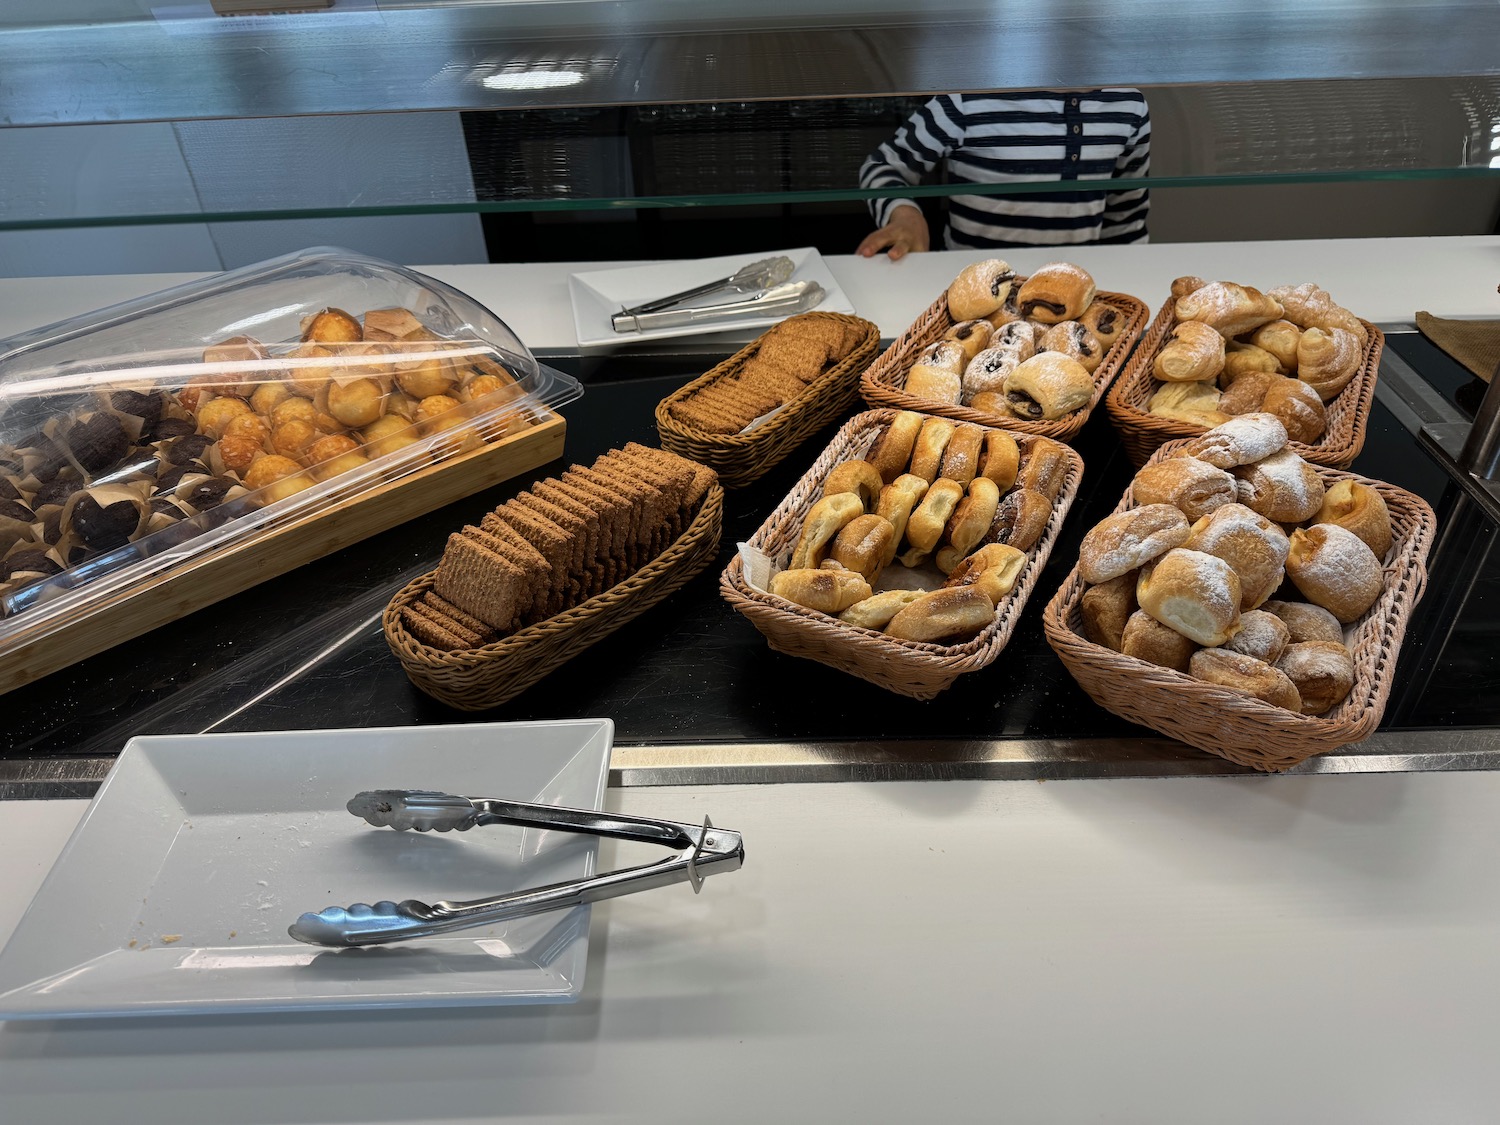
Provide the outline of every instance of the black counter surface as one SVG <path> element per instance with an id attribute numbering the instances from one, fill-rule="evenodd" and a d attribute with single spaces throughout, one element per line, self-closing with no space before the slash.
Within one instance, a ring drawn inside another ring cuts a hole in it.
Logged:
<path id="1" fill-rule="evenodd" d="M 815 437 L 751 487 L 728 491 L 720 560 L 680 591 L 500 708 L 474 714 L 454 710 L 425 696 L 408 681 L 381 634 L 378 615 L 396 588 L 435 565 L 448 536 L 532 482 L 632 439 L 657 445 L 652 408 L 665 393 L 700 373 L 714 356 L 662 360 L 548 360 L 584 379 L 586 395 L 567 409 L 566 458 L 270 581 L 0 698 L 0 758 L 112 757 L 135 734 L 382 726 L 605 716 L 614 719 L 619 744 L 881 740 L 1132 737 L 1150 734 L 1101 710 L 1075 685 L 1042 637 L 1041 610 L 1066 575 L 1085 531 L 1114 507 L 1132 472 L 1101 409 L 1075 443 L 1087 465 L 1082 493 L 1010 644 L 997 661 L 928 702 L 910 701 L 815 663 L 778 654 L 719 596 L 718 578 L 739 540 L 747 539 L 827 444 L 836 426 Z M 1441 523 L 1427 595 L 1415 613 L 1400 660 L 1383 728 L 1487 727 L 1500 724 L 1497 574 L 1488 557 L 1495 528 L 1476 514 L 1414 440 L 1378 402 L 1355 471 L 1400 485 L 1432 502 Z"/>

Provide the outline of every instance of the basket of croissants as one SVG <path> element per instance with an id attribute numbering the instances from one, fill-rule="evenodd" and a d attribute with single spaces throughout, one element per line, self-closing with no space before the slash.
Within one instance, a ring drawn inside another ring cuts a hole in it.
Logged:
<path id="1" fill-rule="evenodd" d="M 1239 416 L 1194 438 L 1165 444 L 1141 467 L 1117 509 L 1084 536 L 1077 565 L 1043 614 L 1047 639 L 1081 687 L 1106 710 L 1203 750 L 1263 771 L 1277 771 L 1372 734 L 1381 720 L 1407 622 L 1423 590 L 1436 517 L 1425 501 L 1393 485 L 1310 463 L 1293 448 L 1278 417 L 1262 412 Z"/>
<path id="2" fill-rule="evenodd" d="M 1004 648 L 1044 566 L 1081 482 L 1083 461 L 1072 449 L 1054 440 L 912 412 L 883 409 L 860 413 L 845 424 L 821 456 L 730 563 L 720 579 L 723 597 L 763 633 L 774 650 L 823 663 L 910 698 L 931 699 L 962 675 L 990 664 Z"/>
<path id="3" fill-rule="evenodd" d="M 1363 447 L 1384 340 L 1382 331 L 1337 303 L 1329 293 L 1312 282 L 1261 291 L 1249 286 L 1191 276 L 1174 280 L 1169 297 L 1146 332 L 1123 374 L 1109 391 L 1105 406 L 1132 462 L 1139 467 L 1164 441 L 1195 436 L 1233 417 L 1259 412 L 1275 414 L 1287 429 L 1292 447 L 1307 461 L 1334 468 L 1349 468 Z"/>
<path id="4" fill-rule="evenodd" d="M 919 411 L 961 421 L 1030 433 L 1068 442 L 1079 432 L 1122 366 L 1145 325 L 1148 311 L 1142 302 L 1125 294 L 1097 291 L 1093 277 L 1075 263 L 1052 262 L 1021 278 L 1004 260 L 989 259 L 968 265 L 916 322 L 868 367 L 860 381 L 860 394 L 872 405 Z"/>

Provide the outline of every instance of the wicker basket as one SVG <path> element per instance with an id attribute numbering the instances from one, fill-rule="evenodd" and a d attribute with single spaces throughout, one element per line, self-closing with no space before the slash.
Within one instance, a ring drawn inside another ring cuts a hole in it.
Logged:
<path id="1" fill-rule="evenodd" d="M 751 431 L 728 435 L 707 433 L 677 421 L 667 412 L 670 405 L 688 398 L 703 387 L 738 372 L 757 351 L 761 340 L 753 341 L 742 350 L 663 399 L 656 407 L 655 416 L 662 447 L 715 469 L 725 487 L 742 487 L 756 480 L 808 438 L 845 415 L 856 397 L 859 376 L 879 348 L 879 328 L 869 321 L 840 313 L 810 312 L 802 317 L 830 319 L 859 327 L 864 333 L 857 347 L 808 386 L 805 393 L 785 405 Z"/>
<path id="2" fill-rule="evenodd" d="M 745 578 L 742 560 L 737 554 L 721 576 L 720 589 L 726 600 L 765 634 L 773 650 L 823 663 L 902 695 L 918 699 L 932 699 L 961 675 L 991 664 L 1006 645 L 1048 557 L 1081 482 L 1083 461 L 1070 450 L 1071 465 L 1043 536 L 1029 553 L 1030 559 L 1012 593 L 1003 600 L 992 623 L 974 638 L 961 644 L 943 645 L 897 640 L 878 631 L 848 625 L 835 618 L 752 588 Z M 864 456 L 880 429 L 896 414 L 892 409 L 864 411 L 845 424 L 817 461 L 748 542 L 771 557 L 784 557 L 795 546 L 808 511 L 821 496 L 823 482 L 835 464 Z M 1016 435 L 1024 453 L 1033 439 L 1027 435 Z"/>
<path id="3" fill-rule="evenodd" d="M 386 640 L 415 686 L 440 701 L 461 710 L 474 711 L 495 707 L 508 700 L 656 604 L 703 570 L 717 555 L 721 533 L 724 491 L 714 484 L 689 527 L 668 549 L 624 581 L 572 608 L 493 643 L 476 648 L 447 651 L 424 645 L 409 634 L 400 618 L 400 609 L 420 599 L 432 587 L 433 571 L 423 575 L 404 586 L 391 600 L 382 616 Z"/>
<path id="4" fill-rule="evenodd" d="M 1355 676 L 1352 691 L 1338 707 L 1323 716 L 1305 716 L 1093 644 L 1084 635 L 1080 605 L 1086 586 L 1075 567 L 1043 613 L 1046 638 L 1075 679 L 1098 704 L 1114 714 L 1240 764 L 1271 773 L 1287 769 L 1312 756 L 1368 737 L 1379 726 L 1391 688 L 1396 659 L 1413 609 L 1422 594 L 1427 578 L 1425 563 L 1437 522 L 1427 502 L 1393 485 L 1319 466 L 1317 472 L 1326 485 L 1346 478 L 1378 490 L 1392 516 L 1394 543 L 1386 569 L 1386 589 L 1374 606 L 1344 633 L 1354 656 Z M 1150 459 L 1154 463 L 1182 444 L 1173 442 Z M 1129 489 L 1116 511 L 1134 506 Z"/>
<path id="5" fill-rule="evenodd" d="M 1148 309 L 1139 299 L 1123 294 L 1100 291 L 1094 299 L 1114 306 L 1125 315 L 1125 327 L 1093 374 L 1094 392 L 1087 407 L 1055 421 L 1032 421 L 1010 417 L 999 417 L 968 407 L 939 403 L 912 395 L 905 390 L 906 375 L 920 351 L 940 339 L 955 324 L 948 310 L 946 290 L 865 372 L 860 381 L 860 394 L 872 406 L 912 410 L 991 427 L 1049 437 L 1067 443 L 1078 434 L 1125 362 L 1148 317 Z"/>
<path id="6" fill-rule="evenodd" d="M 1131 462 L 1139 469 L 1155 449 L 1168 440 L 1187 438 L 1206 432 L 1207 427 L 1149 414 L 1147 404 L 1159 385 L 1152 374 L 1155 358 L 1169 338 L 1175 323 L 1176 297 L 1169 297 L 1144 335 L 1123 375 L 1108 393 L 1105 406 Z M 1327 406 L 1328 429 L 1314 444 L 1292 443 L 1291 448 L 1311 463 L 1334 468 L 1348 468 L 1363 448 L 1385 335 L 1371 323 L 1362 321 L 1370 335 L 1359 371 Z"/>

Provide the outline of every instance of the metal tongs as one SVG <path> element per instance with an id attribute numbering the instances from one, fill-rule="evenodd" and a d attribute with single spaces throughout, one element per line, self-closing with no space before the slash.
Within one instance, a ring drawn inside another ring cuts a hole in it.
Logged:
<path id="1" fill-rule="evenodd" d="M 705 875 L 740 869 L 745 854 L 740 833 L 714 827 L 708 818 L 698 825 L 500 799 L 470 798 L 432 791 L 383 790 L 359 793 L 346 804 L 349 812 L 376 827 L 445 832 L 496 824 L 551 829 L 662 845 L 681 853 L 652 863 L 484 899 L 427 904 L 413 899 L 329 907 L 318 913 L 304 913 L 287 930 L 292 938 L 311 944 L 339 947 L 383 944 L 495 923 L 687 881 L 698 894 Z"/>
<path id="2" fill-rule="evenodd" d="M 615 332 L 643 331 L 781 311 L 794 312 L 813 307 L 823 299 L 824 291 L 816 281 L 788 283 L 796 265 L 789 257 L 781 256 L 752 262 L 728 277 L 621 310 L 610 319 Z M 723 290 L 753 294 L 745 300 L 706 305 L 685 305 L 687 301 Z"/>

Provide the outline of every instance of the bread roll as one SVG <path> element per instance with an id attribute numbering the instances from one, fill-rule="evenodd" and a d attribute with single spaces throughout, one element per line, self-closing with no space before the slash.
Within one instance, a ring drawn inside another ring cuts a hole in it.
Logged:
<path id="1" fill-rule="evenodd" d="M 1300 710 L 1305 714 L 1314 715 L 1326 713 L 1344 700 L 1352 689 L 1355 671 L 1352 653 L 1340 642 L 1316 641 L 1289 645 L 1275 665 L 1296 687 L 1301 698 Z"/>
<path id="2" fill-rule="evenodd" d="M 1163 382 L 1203 382 L 1215 379 L 1223 369 L 1226 352 L 1224 337 L 1210 327 L 1195 321 L 1187 321 L 1176 326 L 1171 337 L 1153 361 L 1153 375 Z"/>
<path id="3" fill-rule="evenodd" d="M 1277 377 L 1267 388 L 1260 406 L 1261 410 L 1278 418 L 1286 429 L 1290 440 L 1307 444 L 1317 441 L 1327 431 L 1327 411 L 1317 392 L 1308 384 L 1296 378 Z"/>
<path id="4" fill-rule="evenodd" d="M 1018 473 L 1019 459 L 1019 447 L 1011 435 L 1002 430 L 986 429 L 984 435 L 978 474 L 993 481 L 1003 493 L 1014 484 Z"/>
<path id="5" fill-rule="evenodd" d="M 1310 328 L 1304 332 L 1299 342 L 1297 376 L 1312 387 L 1324 402 L 1330 401 L 1347 385 L 1359 368 L 1363 360 L 1363 346 L 1358 338 L 1343 329 L 1335 328 L 1329 334 L 1318 328 Z"/>
<path id="6" fill-rule="evenodd" d="M 1295 372 L 1297 363 L 1297 348 L 1302 330 L 1288 320 L 1282 319 L 1268 323 L 1255 330 L 1249 337 L 1249 342 L 1275 356 L 1284 372 Z"/>
<path id="7" fill-rule="evenodd" d="M 1271 520 L 1285 524 L 1298 523 L 1315 515 L 1323 503 L 1325 490 L 1322 480 L 1314 467 L 1291 450 L 1284 450 L 1252 464 L 1236 467 L 1232 471 L 1238 480 L 1237 490 L 1239 502 Z"/>
<path id="8" fill-rule="evenodd" d="M 1239 632 L 1221 647 L 1274 665 L 1291 641 L 1287 625 L 1278 617 L 1259 608 L 1241 614 Z"/>
<path id="9" fill-rule="evenodd" d="M 1354 622 L 1378 600 L 1384 589 L 1384 577 L 1380 561 L 1369 547 L 1352 532 L 1336 524 L 1315 524 L 1311 528 L 1294 530 L 1286 566 L 1287 573 L 1298 590 L 1311 602 L 1328 610 L 1344 625 Z"/>
<path id="10" fill-rule="evenodd" d="M 963 386 L 961 373 L 945 368 L 916 364 L 909 370 L 905 385 L 906 392 L 920 399 L 948 405 L 957 405 L 961 402 Z"/>
<path id="11" fill-rule="evenodd" d="M 1285 448 L 1287 437 L 1284 425 L 1274 416 L 1262 412 L 1235 417 L 1189 442 L 1180 452 L 1226 470 L 1260 461 Z"/>
<path id="12" fill-rule="evenodd" d="M 1300 695 L 1288 677 L 1277 668 L 1260 660 L 1221 648 L 1208 648 L 1194 654 L 1189 664 L 1189 674 L 1200 680 L 1241 692 L 1284 709 L 1299 711 L 1301 706 Z"/>
<path id="13" fill-rule="evenodd" d="M 960 586 L 928 592 L 900 610 L 885 627 L 887 634 L 898 639 L 930 643 L 951 642 L 974 636 L 994 620 L 995 606 L 985 594 L 973 586 Z"/>
<path id="14" fill-rule="evenodd" d="M 882 566 L 888 566 L 894 560 L 900 543 L 903 538 L 910 515 L 927 491 L 929 482 L 913 474 L 902 474 L 883 489 L 877 500 L 875 512 L 893 526 L 893 536 L 882 560 Z"/>
<path id="15" fill-rule="evenodd" d="M 1204 428 L 1215 427 L 1229 420 L 1230 414 L 1221 410 L 1221 392 L 1210 382 L 1187 382 L 1183 383 L 1165 383 L 1158 386 L 1148 403 L 1147 410 L 1152 415 L 1185 422 Z"/>
<path id="16" fill-rule="evenodd" d="M 805 607 L 829 614 L 838 614 L 860 601 L 871 596 L 872 591 L 865 579 L 854 571 L 838 568 L 802 569 L 783 570 L 772 578 L 771 593 Z"/>
<path id="17" fill-rule="evenodd" d="M 948 587 L 973 586 L 996 604 L 1011 593 L 1024 570 L 1027 560 L 1025 553 L 1010 546 L 998 544 L 987 544 L 962 560 L 953 569 L 943 586 Z"/>
<path id="18" fill-rule="evenodd" d="M 981 351 L 988 347 L 990 339 L 995 330 L 989 322 L 982 319 L 971 319 L 956 324 L 945 333 L 944 339 L 956 343 L 962 350 L 965 364 Z"/>
<path id="19" fill-rule="evenodd" d="M 1157 621 L 1144 611 L 1136 610 L 1128 620 L 1122 631 L 1120 653 L 1180 672 L 1187 672 L 1192 655 L 1199 649 L 1197 643 L 1173 629 Z"/>
<path id="20" fill-rule="evenodd" d="M 1393 529 L 1388 507 L 1379 492 L 1370 486 L 1348 480 L 1339 480 L 1326 489 L 1321 507 L 1312 519 L 1315 524 L 1337 524 L 1352 532 L 1362 540 L 1383 563 L 1389 553 L 1393 542 Z"/>
<path id="21" fill-rule="evenodd" d="M 938 567 L 948 573 L 958 561 L 982 541 L 992 525 L 1000 502 L 999 488 L 987 478 L 974 478 L 968 487 L 967 493 L 954 510 L 947 523 L 943 537 L 957 555 L 947 564 L 939 551 Z"/>
<path id="22" fill-rule="evenodd" d="M 843 527 L 857 517 L 864 514 L 864 508 L 856 495 L 841 493 L 825 497 L 813 505 L 804 521 L 802 532 L 791 558 L 789 569 L 793 571 L 817 567 L 825 557 L 828 545 Z"/>
<path id="23" fill-rule="evenodd" d="M 1090 373 L 1094 372 L 1102 362 L 1107 348 L 1079 321 L 1066 321 L 1055 325 L 1044 332 L 1038 342 L 1038 350 L 1057 352 L 1074 359 Z"/>
<path id="24" fill-rule="evenodd" d="M 1120 652 L 1125 625 L 1138 608 L 1135 594 L 1138 575 L 1137 571 L 1130 571 L 1103 583 L 1086 587 L 1081 598 L 1081 613 L 1085 635 L 1092 643 Z"/>
<path id="25" fill-rule="evenodd" d="M 1332 613 L 1320 607 L 1306 603 L 1273 600 L 1266 603 L 1260 608 L 1277 616 L 1288 627 L 1289 643 L 1302 643 L 1312 641 L 1327 641 L 1343 643 L 1343 627 Z"/>
<path id="26" fill-rule="evenodd" d="M 1200 321 L 1227 337 L 1240 336 L 1282 316 L 1282 307 L 1278 302 L 1256 289 L 1229 282 L 1212 282 L 1177 300 L 1175 314 L 1179 321 Z"/>
<path id="27" fill-rule="evenodd" d="M 1107 351 L 1121 335 L 1125 327 L 1126 317 L 1122 311 L 1104 301 L 1094 300 L 1079 318 L 1079 322 L 1092 332 Z"/>
<path id="28" fill-rule="evenodd" d="M 1169 504 L 1149 504 L 1113 514 L 1101 521 L 1085 535 L 1080 547 L 1078 571 L 1086 583 L 1099 584 L 1136 569 L 1184 543 L 1190 535 L 1191 526 L 1181 511 Z"/>
<path id="29" fill-rule="evenodd" d="M 1229 472 L 1192 457 L 1176 457 L 1146 465 L 1136 475 L 1131 486 L 1134 502 L 1143 505 L 1167 504 L 1178 508 L 1188 520 L 1195 521 L 1228 504 L 1235 503 L 1237 498 L 1236 480 Z"/>
<path id="30" fill-rule="evenodd" d="M 1245 506 L 1235 503 L 1221 507 L 1196 522 L 1184 547 L 1216 556 L 1229 564 L 1241 581 L 1241 612 L 1257 608 L 1277 590 L 1284 578 L 1284 565 L 1290 549 L 1288 537 L 1279 526 Z"/>
<path id="31" fill-rule="evenodd" d="M 947 293 L 949 313 L 955 322 L 984 318 L 1002 308 L 1011 291 L 1016 275 L 1007 263 L 998 259 L 989 259 L 966 266 L 950 285 Z"/>
<path id="32" fill-rule="evenodd" d="M 1095 281 L 1087 271 L 1072 263 L 1056 262 L 1044 265 L 1029 276 L 1019 289 L 1017 300 L 1021 316 L 1051 325 L 1070 320 L 1077 320 L 1090 305 L 1095 295 Z"/>
<path id="33" fill-rule="evenodd" d="M 1055 420 L 1088 406 L 1093 397 L 1094 385 L 1089 372 L 1075 360 L 1056 352 L 1040 352 L 1016 367 L 1005 380 L 1005 395 L 1011 409 L 1018 417 L 1034 420 Z"/>
<path id="34" fill-rule="evenodd" d="M 956 427 L 945 449 L 940 468 L 940 475 L 965 486 L 976 476 L 985 433 L 984 428 L 966 423 Z"/>
<path id="35" fill-rule="evenodd" d="M 1071 459 L 1068 449 L 1062 443 L 1043 437 L 1035 437 L 1028 444 L 1026 457 L 1021 466 L 1015 482 L 1018 487 L 1031 489 L 1045 494 L 1054 503 L 1062 489 L 1071 466 Z"/>
<path id="36" fill-rule="evenodd" d="M 897 589 L 877 593 L 854 604 L 839 614 L 839 621 L 859 627 L 877 630 L 883 629 L 898 611 L 923 596 L 924 590 Z"/>
<path id="37" fill-rule="evenodd" d="M 1225 561 L 1214 556 L 1178 547 L 1170 550 L 1141 571 L 1137 586 L 1137 600 L 1141 608 L 1162 623 L 1207 647 L 1219 646 L 1239 631 L 1241 591 L 1238 577 Z"/>
<path id="38" fill-rule="evenodd" d="M 871 511 L 884 485 L 879 471 L 869 462 L 857 459 L 836 464 L 825 479 L 823 490 L 824 496 L 846 493 L 856 495 L 866 512 Z"/>
<path id="39" fill-rule="evenodd" d="M 986 541 L 1010 546 L 1022 551 L 1029 551 L 1042 537 L 1051 518 L 1053 507 L 1051 500 L 1044 494 L 1031 489 L 1016 488 L 1002 498 Z"/>
<path id="40" fill-rule="evenodd" d="M 906 540 L 914 548 L 929 553 L 935 550 L 954 511 L 965 494 L 963 487 L 951 480 L 939 477 L 927 490 L 921 502 L 911 515 L 906 526 Z"/>
<path id="41" fill-rule="evenodd" d="M 944 454 L 956 427 L 955 423 L 941 418 L 928 418 L 923 422 L 912 452 L 910 472 L 925 479 L 930 483 L 938 479 Z"/>
<path id="42" fill-rule="evenodd" d="M 886 550 L 894 548 L 895 538 L 893 524 L 878 515 L 869 514 L 856 517 L 843 527 L 836 536 L 828 556 L 840 565 L 861 575 L 867 582 L 874 583 L 885 564 Z"/>
<path id="43" fill-rule="evenodd" d="M 899 411 L 877 437 L 865 459 L 875 466 L 887 485 L 906 472 L 910 463 L 915 443 L 925 420 L 923 415 L 912 411 Z"/>

